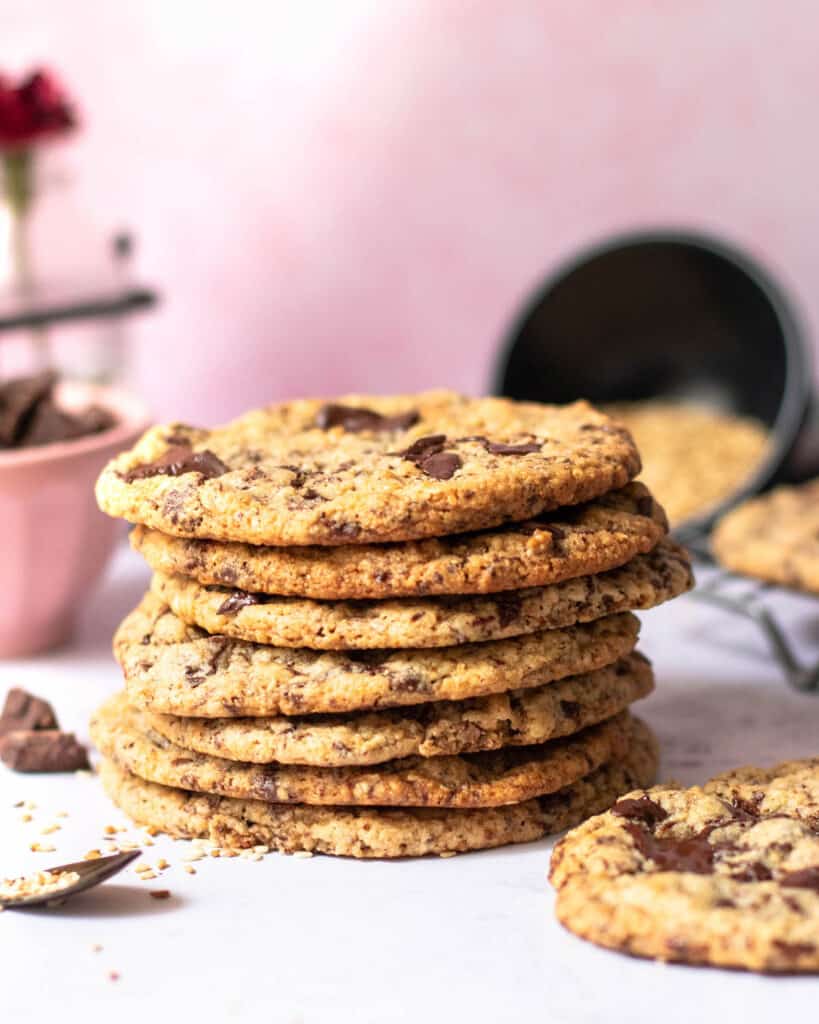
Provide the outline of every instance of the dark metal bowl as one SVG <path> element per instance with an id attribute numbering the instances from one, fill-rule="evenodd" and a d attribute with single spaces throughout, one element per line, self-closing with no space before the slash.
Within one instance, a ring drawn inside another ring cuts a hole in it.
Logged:
<path id="1" fill-rule="evenodd" d="M 581 253 L 550 275 L 514 321 L 497 363 L 494 392 L 516 398 L 561 403 L 584 397 L 595 403 L 656 398 L 693 401 L 760 420 L 770 429 L 772 441 L 769 451 L 751 478 L 724 502 L 676 529 L 677 536 L 700 537 L 729 506 L 779 480 L 803 478 L 819 469 L 808 435 L 813 386 L 811 356 L 792 304 L 772 277 L 748 256 L 710 237 L 673 231 L 654 231 L 619 237 Z"/>

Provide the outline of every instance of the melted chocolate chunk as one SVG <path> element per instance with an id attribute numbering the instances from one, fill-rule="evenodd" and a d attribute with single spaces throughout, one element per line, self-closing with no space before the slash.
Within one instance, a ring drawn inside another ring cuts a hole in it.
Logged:
<path id="1" fill-rule="evenodd" d="M 699 874 L 711 874 L 714 868 L 715 847 L 707 841 L 712 828 L 686 839 L 679 839 L 672 837 L 658 838 L 648 831 L 643 826 L 628 820 L 624 826 L 632 837 L 639 852 L 646 858 L 652 860 L 660 871 L 689 872 Z"/>
<path id="2" fill-rule="evenodd" d="M 440 480 L 449 480 L 462 465 L 462 461 L 456 453 L 450 452 L 439 452 L 430 456 L 418 463 L 420 469 L 427 475 Z"/>
<path id="3" fill-rule="evenodd" d="M 520 614 L 522 606 L 522 600 L 519 594 L 513 591 L 496 594 L 494 598 L 495 607 L 496 607 L 499 626 L 503 629 L 510 625 L 517 619 Z"/>
<path id="4" fill-rule="evenodd" d="M 787 874 L 778 881 L 782 887 L 811 889 L 819 893 L 819 865 L 816 865 L 792 872 Z"/>
<path id="5" fill-rule="evenodd" d="M 8 693 L 0 718 L 0 736 L 19 730 L 49 730 L 58 728 L 57 718 L 50 704 L 20 688 L 12 688 Z"/>
<path id="6" fill-rule="evenodd" d="M 612 813 L 629 820 L 642 822 L 651 825 L 659 823 L 668 817 L 668 812 L 658 804 L 647 796 L 620 800 L 612 806 Z"/>
<path id="7" fill-rule="evenodd" d="M 137 480 L 160 475 L 176 477 L 191 472 L 197 472 L 207 479 L 217 477 L 229 471 L 228 467 L 211 451 L 207 449 L 196 453 L 186 444 L 173 446 L 153 462 L 137 466 L 120 476 L 127 484 Z"/>
<path id="8" fill-rule="evenodd" d="M 217 610 L 218 614 L 227 615 L 235 615 L 243 608 L 250 606 L 264 603 L 263 595 L 238 590 L 233 593 L 221 604 Z"/>
<path id="9" fill-rule="evenodd" d="M 542 444 L 539 442 L 527 442 L 515 444 L 509 444 L 498 442 L 494 442 L 482 435 L 473 435 L 457 439 L 464 442 L 476 442 L 481 444 L 488 453 L 499 455 L 522 455 L 541 451 Z"/>
<path id="10" fill-rule="evenodd" d="M 405 450 L 394 454 L 414 463 L 427 475 L 440 480 L 450 479 L 463 463 L 457 453 L 444 451 L 447 441 L 446 435 L 428 435 L 417 440 Z"/>
<path id="11" fill-rule="evenodd" d="M 538 443 L 507 444 L 487 441 L 484 447 L 490 454 L 501 455 L 522 455 L 539 452 L 542 446 Z"/>
<path id="12" fill-rule="evenodd" d="M 765 865 L 759 862 L 739 866 L 731 875 L 732 880 L 747 882 L 770 880 L 773 876 L 771 870 Z"/>
<path id="13" fill-rule="evenodd" d="M 394 454 L 410 461 L 417 462 L 431 455 L 442 451 L 446 444 L 447 440 L 446 435 L 440 434 L 435 435 L 429 435 L 419 438 L 405 450 Z"/>
<path id="14" fill-rule="evenodd" d="M 73 734 L 62 732 L 56 729 L 43 729 L 41 730 L 21 730 L 9 733 L 0 738 L 0 760 L 13 770 L 23 772 L 63 772 L 90 768 L 86 749 L 78 742 Z"/>
<path id="15" fill-rule="evenodd" d="M 326 430 L 339 426 L 346 432 L 359 432 L 364 431 L 381 432 L 405 430 L 417 423 L 420 417 L 418 412 L 414 410 L 388 417 L 366 408 L 359 408 L 336 404 L 327 404 L 320 409 L 316 418 L 316 427 Z"/>

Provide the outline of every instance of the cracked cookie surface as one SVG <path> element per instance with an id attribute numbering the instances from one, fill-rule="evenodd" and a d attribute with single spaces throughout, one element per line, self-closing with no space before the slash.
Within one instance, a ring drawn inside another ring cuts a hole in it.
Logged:
<path id="1" fill-rule="evenodd" d="M 517 804 L 468 810 L 425 808 L 363 808 L 273 804 L 196 793 L 146 782 L 106 759 L 100 765 L 100 775 L 108 796 L 136 822 L 181 837 L 209 839 L 221 847 L 245 849 L 262 844 L 283 852 L 305 851 L 358 858 L 388 858 L 456 853 L 532 841 L 563 830 L 610 805 L 623 792 L 652 783 L 657 767 L 657 742 L 644 724 L 634 719 L 633 741 L 621 761 L 611 762 L 557 792 Z"/>
<path id="2" fill-rule="evenodd" d="M 571 734 L 614 715 L 651 693 L 654 679 L 649 662 L 636 652 L 607 667 L 537 687 L 458 702 L 437 702 L 412 708 L 338 716 L 320 716 L 219 719 L 186 718 L 146 712 L 143 718 L 152 730 L 183 748 L 231 760 L 263 764 L 271 762 L 322 766 L 369 765 L 413 755 L 428 757 L 535 744 Z"/>
<path id="3" fill-rule="evenodd" d="M 270 545 L 330 545 L 407 540 L 487 528 L 512 520 L 524 520 L 545 510 L 587 501 L 626 484 L 640 471 L 640 459 L 628 431 L 584 402 L 558 407 L 493 398 L 471 399 L 447 391 L 392 397 L 349 396 L 332 402 L 300 400 L 255 410 L 222 427 L 206 430 L 178 423 L 154 427 L 131 450 L 116 457 L 103 471 L 95 488 L 99 505 L 106 513 L 174 535 Z"/>
<path id="4" fill-rule="evenodd" d="M 336 600 L 498 592 L 548 584 L 605 571 L 655 547 L 668 529 L 664 512 L 641 483 L 634 483 L 584 504 L 556 509 L 535 519 L 480 532 L 385 544 L 355 544 L 333 547 L 275 547 L 175 537 L 137 525 L 131 533 L 131 544 L 156 572 L 190 577 L 205 585 L 220 585 L 252 592 Z"/>
<path id="5" fill-rule="evenodd" d="M 551 878 L 558 891 L 557 914 L 564 926 L 595 943 L 638 955 L 667 960 L 776 972 L 819 972 L 819 759 L 785 762 L 769 769 L 743 768 L 717 776 L 701 788 L 656 787 L 627 794 L 607 812 L 584 823 L 559 842 L 552 857 Z"/>
<path id="6" fill-rule="evenodd" d="M 495 640 L 592 621 L 619 612 L 648 609 L 673 598 L 691 588 L 694 579 L 686 552 L 670 540 L 664 540 L 650 553 L 638 556 L 622 567 L 597 575 L 585 576 L 542 587 L 483 596 L 408 598 L 378 601 L 317 601 L 310 599 L 261 595 L 200 584 L 186 577 L 154 575 L 150 590 L 182 619 L 211 633 L 263 644 L 325 650 L 358 650 L 392 648 L 432 648 Z"/>
<path id="7" fill-rule="evenodd" d="M 102 754 L 137 776 L 162 785 L 243 799 L 256 799 L 274 803 L 296 803 L 328 805 L 446 807 L 470 808 L 516 803 L 554 791 L 590 773 L 605 762 L 623 757 L 631 737 L 631 719 L 626 711 L 570 737 L 528 747 L 516 747 L 480 753 L 426 758 L 414 756 L 371 766 L 353 766 L 334 768 L 294 765 L 253 765 L 197 753 L 178 746 L 151 729 L 143 714 L 130 708 L 123 693 L 108 700 L 91 719 L 91 737 Z"/>
<path id="8" fill-rule="evenodd" d="M 631 652 L 637 641 L 639 621 L 629 613 L 605 617 L 594 622 L 492 642 L 426 650 L 332 651 L 272 647 L 208 634 L 197 627 L 187 625 L 153 595 L 148 595 L 122 623 L 114 637 L 114 652 L 123 670 L 129 701 L 138 708 L 175 715 L 210 718 L 331 713 L 405 706 L 444 700 L 459 700 L 529 687 L 600 668 Z"/>

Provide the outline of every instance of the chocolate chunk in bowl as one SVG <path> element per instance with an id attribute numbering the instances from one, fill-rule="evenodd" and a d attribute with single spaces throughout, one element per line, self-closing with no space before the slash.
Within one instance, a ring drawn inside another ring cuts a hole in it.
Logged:
<path id="1" fill-rule="evenodd" d="M 4 585 L 0 592 L 0 657 L 19 657 L 56 646 L 67 639 L 85 598 L 103 571 L 119 531 L 93 505 L 93 483 L 103 465 L 118 452 L 132 444 L 148 423 L 148 412 L 139 401 L 120 391 L 74 382 L 55 382 L 52 375 L 29 388 L 26 413 L 20 414 L 20 400 L 11 416 L 12 397 L 22 398 L 20 386 L 0 385 L 0 430 L 6 430 L 0 443 L 0 514 L 4 527 L 0 537 L 0 563 L 4 571 Z"/>

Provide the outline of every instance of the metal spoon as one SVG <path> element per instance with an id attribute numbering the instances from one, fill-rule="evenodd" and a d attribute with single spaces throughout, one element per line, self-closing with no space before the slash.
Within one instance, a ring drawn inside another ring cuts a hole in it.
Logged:
<path id="1" fill-rule="evenodd" d="M 14 909 L 45 904 L 55 906 L 62 904 L 68 898 L 104 882 L 116 874 L 141 855 L 140 849 L 99 858 L 45 869 L 55 876 L 67 872 L 75 872 L 80 876 L 78 880 L 62 889 L 46 894 L 39 894 L 9 898 L 0 896 L 0 906 L 6 909 Z"/>

